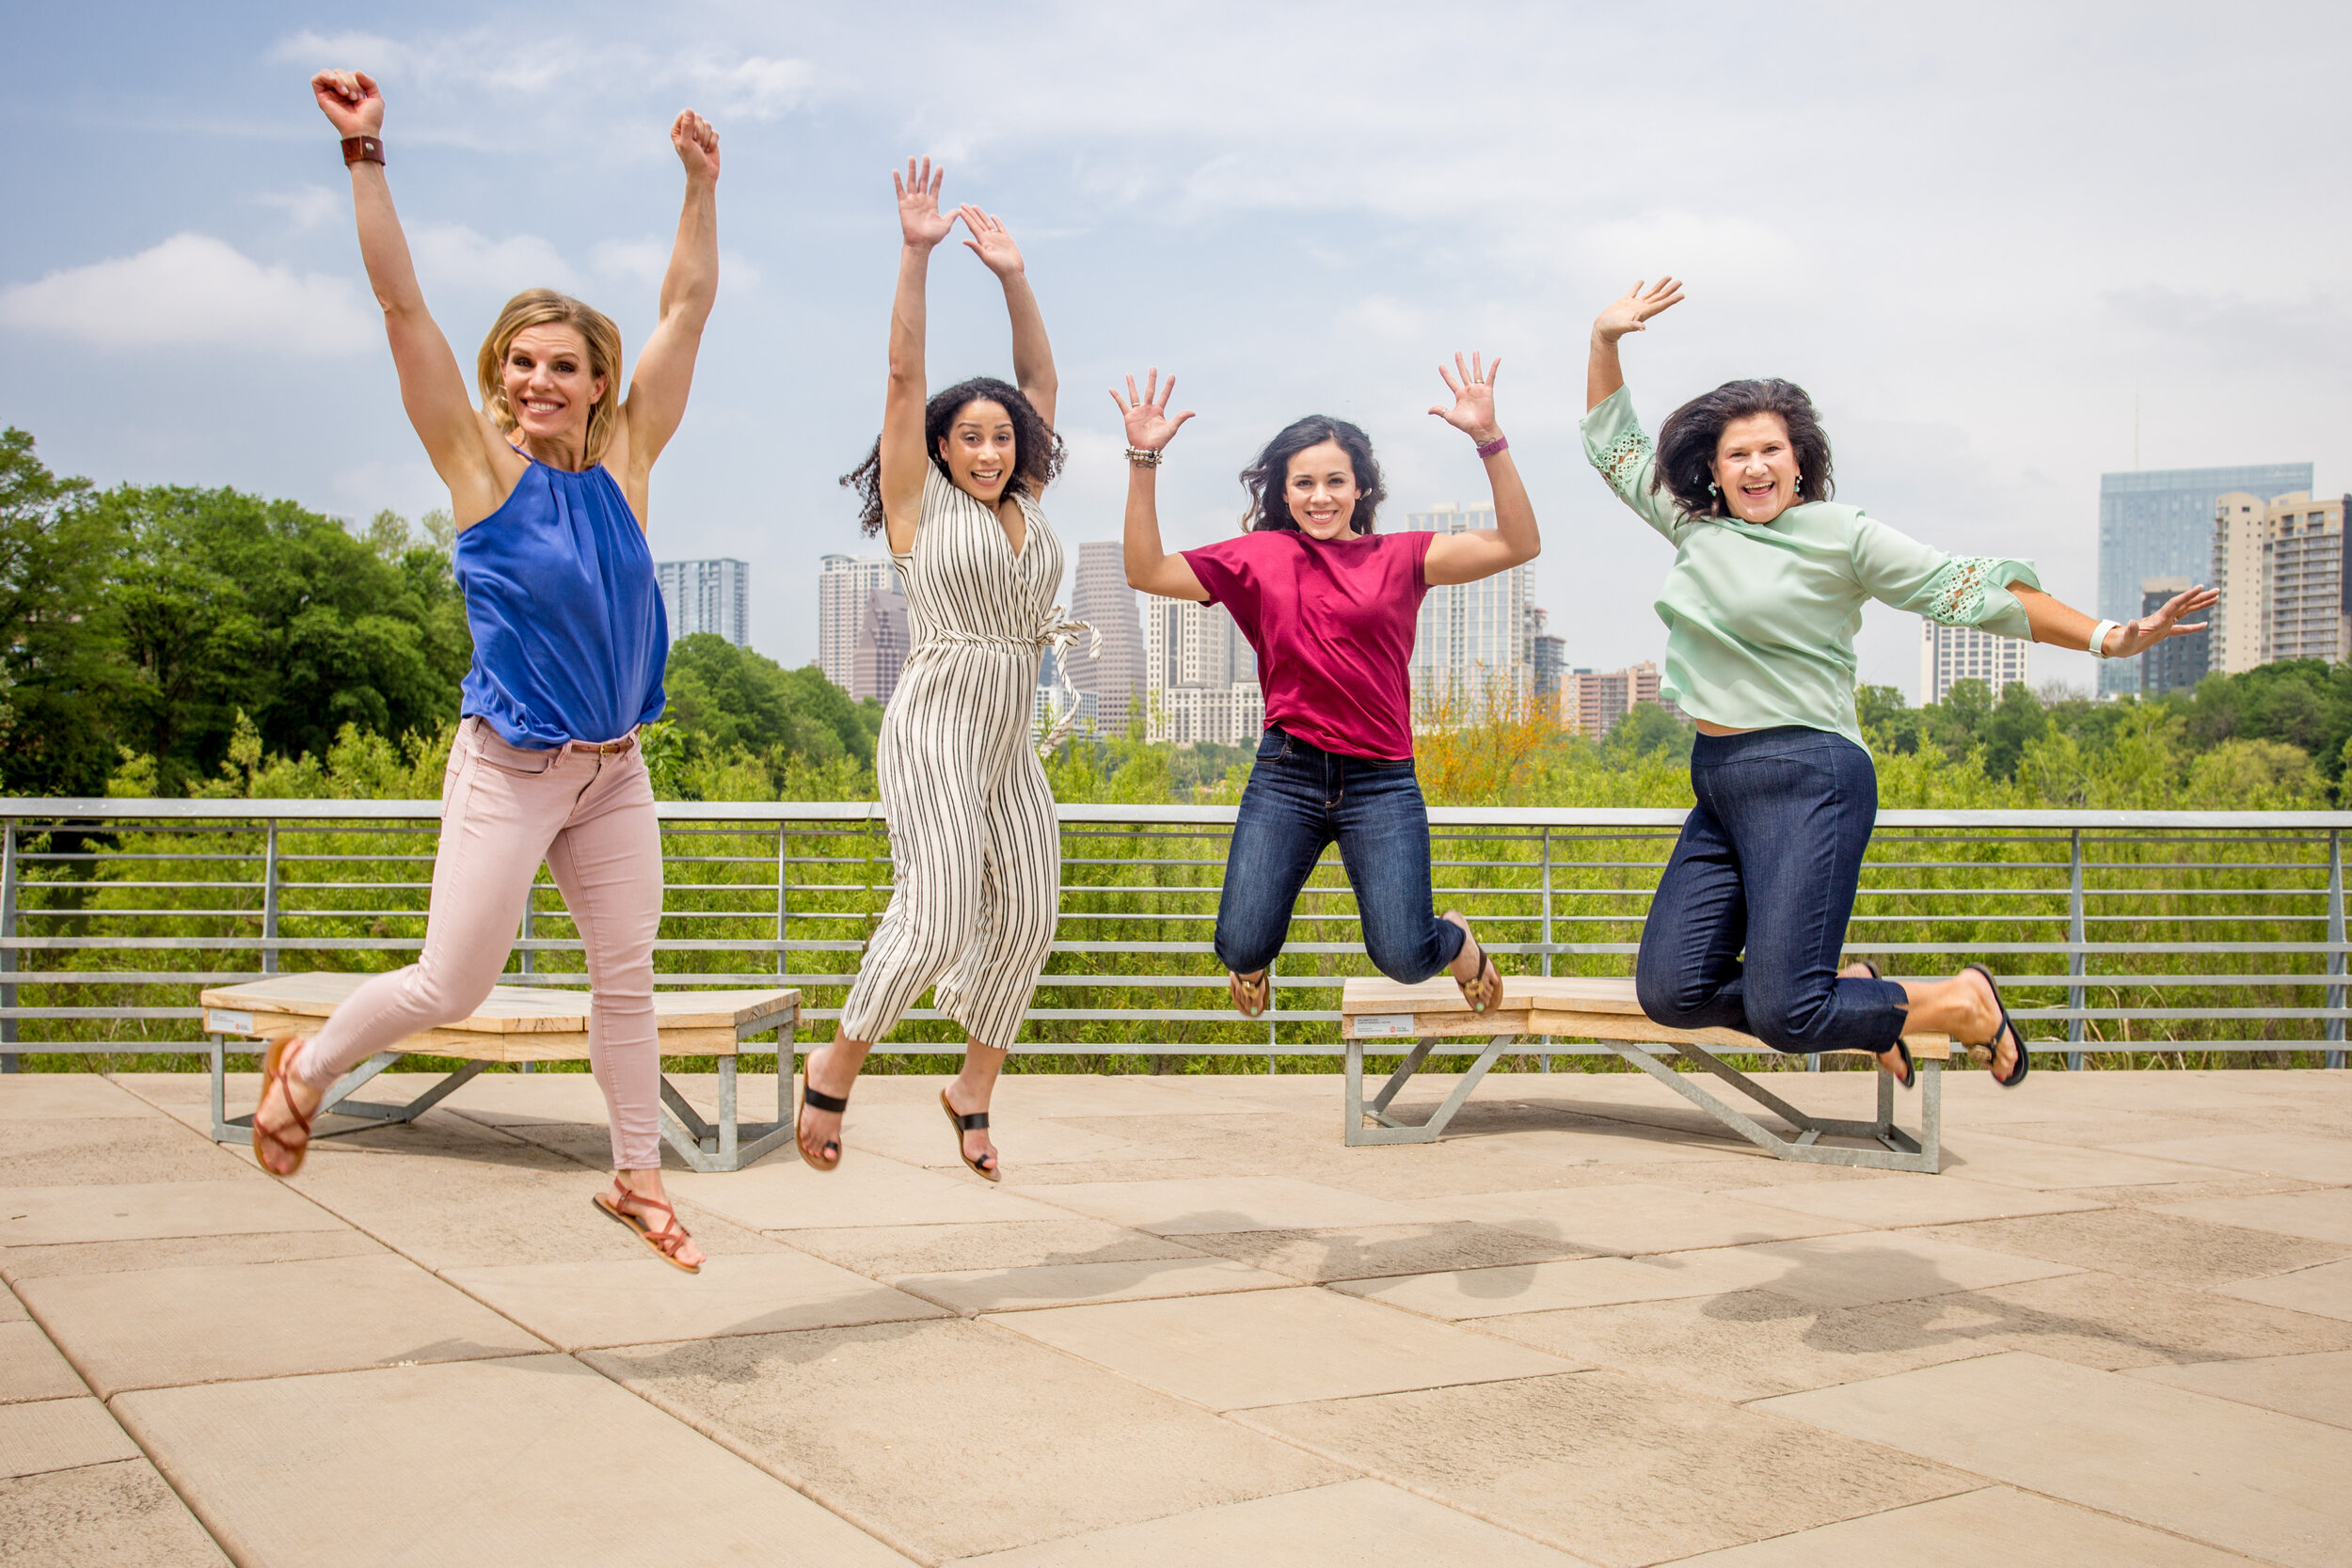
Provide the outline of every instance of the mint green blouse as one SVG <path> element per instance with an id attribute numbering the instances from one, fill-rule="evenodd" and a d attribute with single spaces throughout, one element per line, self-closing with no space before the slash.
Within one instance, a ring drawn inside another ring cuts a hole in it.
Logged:
<path id="1" fill-rule="evenodd" d="M 2027 616 L 2007 584 L 2042 585 L 2030 562 L 1947 555 L 1883 525 L 1855 507 L 1821 501 L 1794 504 L 1767 525 L 1689 514 L 1664 487 L 1652 491 L 1655 450 L 1622 388 L 1584 416 L 1581 428 L 1588 459 L 1626 503 L 1677 548 L 1655 609 L 1669 629 L 1661 692 L 1692 717 L 1734 729 L 1797 725 L 1832 732 L 1862 743 L 1855 705 L 1857 664 L 1853 645 L 1866 598 L 1947 625 L 1976 626 L 2010 638 L 2029 639 Z"/>

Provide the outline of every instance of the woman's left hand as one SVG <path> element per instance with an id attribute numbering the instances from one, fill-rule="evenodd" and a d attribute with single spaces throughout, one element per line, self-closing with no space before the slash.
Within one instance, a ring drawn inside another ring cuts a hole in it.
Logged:
<path id="1" fill-rule="evenodd" d="M 1434 404 L 1428 411 L 1484 445 L 1493 440 L 1501 434 L 1495 420 L 1493 387 L 1500 369 L 1500 356 L 1492 366 L 1485 366 L 1476 351 L 1466 367 L 1461 353 L 1456 352 L 1453 372 L 1440 365 L 1438 372 L 1456 400 L 1452 410 Z"/>
<path id="2" fill-rule="evenodd" d="M 1017 245 L 999 219 L 972 204 L 966 203 L 959 208 L 957 215 L 964 224 L 972 237 L 963 243 L 1000 278 L 1009 278 L 1023 274 L 1025 266 Z"/>
<path id="3" fill-rule="evenodd" d="M 2192 634 L 2208 628 L 2208 621 L 2180 626 L 2183 617 L 2209 609 L 2218 601 L 2218 590 L 2200 587 L 2177 594 L 2156 611 L 2124 623 L 2110 637 L 2109 658 L 2129 657 L 2172 636 Z"/>
<path id="4" fill-rule="evenodd" d="M 715 182 L 720 173 L 719 135 L 714 127 L 691 109 L 679 112 L 670 130 L 670 138 L 680 158 L 690 181 Z"/>

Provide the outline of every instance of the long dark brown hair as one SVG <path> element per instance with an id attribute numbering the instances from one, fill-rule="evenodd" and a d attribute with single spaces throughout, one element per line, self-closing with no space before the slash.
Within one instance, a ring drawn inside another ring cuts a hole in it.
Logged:
<path id="1" fill-rule="evenodd" d="M 1015 468 L 1007 486 L 1035 499 L 1060 471 L 1066 459 L 1066 445 L 1018 388 L 993 377 L 975 377 L 951 386 L 930 398 L 925 406 L 925 438 L 927 454 L 944 477 L 953 477 L 938 448 L 962 409 L 975 401 L 993 401 L 1006 408 L 1015 430 Z M 862 463 L 838 482 L 860 497 L 859 521 L 862 532 L 869 536 L 881 533 L 884 523 L 880 488 L 881 450 L 879 437 Z"/>
<path id="2" fill-rule="evenodd" d="M 1368 436 L 1355 424 L 1323 416 L 1311 416 L 1288 425 L 1272 439 L 1239 477 L 1250 499 L 1243 519 L 1245 531 L 1279 530 L 1300 531 L 1291 513 L 1286 494 L 1288 463 L 1297 453 L 1327 441 L 1337 443 L 1349 457 L 1359 494 L 1350 519 L 1351 531 L 1359 535 L 1374 532 L 1377 507 L 1387 495 Z"/>

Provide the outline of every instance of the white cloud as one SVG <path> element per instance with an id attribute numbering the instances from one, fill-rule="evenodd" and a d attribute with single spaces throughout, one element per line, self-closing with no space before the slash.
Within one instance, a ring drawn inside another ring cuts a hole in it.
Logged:
<path id="1" fill-rule="evenodd" d="M 256 204 L 278 209 L 285 214 L 290 228 L 296 233 L 305 232 L 338 216 L 343 205 L 337 194 L 323 186 L 306 183 L 291 190 L 257 193 L 249 198 Z"/>
<path id="2" fill-rule="evenodd" d="M 464 224 L 424 224 L 409 231 L 409 244 L 421 278 L 508 294 L 531 287 L 548 287 L 568 291 L 576 287 L 576 276 L 550 243 L 536 235 L 516 235 L 494 242 Z"/>
<path id="3" fill-rule="evenodd" d="M 607 277 L 654 284 L 658 284 L 665 273 L 670 259 L 670 247 L 658 239 L 643 238 L 630 241 L 608 240 L 598 242 L 590 251 L 590 262 L 596 272 Z"/>
<path id="4" fill-rule="evenodd" d="M 0 289 L 0 322 L 18 329 L 73 339 L 103 348 L 228 346 L 294 355 L 328 355 L 357 352 L 377 339 L 378 318 L 360 290 L 346 278 L 259 264 L 217 238 L 185 231 L 136 255 L 52 271 L 38 280 Z"/>

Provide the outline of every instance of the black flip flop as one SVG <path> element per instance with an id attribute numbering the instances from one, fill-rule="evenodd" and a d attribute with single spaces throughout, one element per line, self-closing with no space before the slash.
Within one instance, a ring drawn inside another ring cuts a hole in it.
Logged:
<path id="1" fill-rule="evenodd" d="M 1900 1054 L 1904 1069 L 1900 1073 L 1893 1075 L 1899 1085 L 1907 1090 L 1914 1089 L 1916 1080 L 1915 1067 L 1906 1042 L 1899 1037 L 1895 1048 Z M 1875 963 L 1867 959 L 1855 960 L 1868 972 L 1868 978 L 1883 981 L 1884 977 Z"/>
<path id="2" fill-rule="evenodd" d="M 847 1097 L 835 1097 L 815 1089 L 803 1081 L 801 1109 L 838 1114 L 845 1112 L 849 1101 Z M 827 1146 L 835 1152 L 832 1164 L 821 1163 L 811 1157 L 799 1138 L 799 1118 L 796 1113 L 794 1127 L 794 1144 L 804 1163 L 821 1172 L 832 1172 L 839 1167 L 842 1147 L 838 1139 L 828 1140 Z"/>
<path id="3" fill-rule="evenodd" d="M 943 1109 L 957 1131 L 957 1144 L 959 1155 L 969 1169 L 985 1180 L 994 1183 L 1001 1179 L 995 1164 L 984 1165 L 962 1152 L 962 1135 L 965 1132 L 987 1129 L 991 1123 L 989 1114 L 985 1111 L 966 1115 L 956 1112 L 943 1088 L 939 1097 Z"/>
<path id="4" fill-rule="evenodd" d="M 1988 1050 L 1995 1048 L 2003 1033 L 2007 1033 L 2014 1039 L 2016 1046 L 2016 1060 L 2011 1073 L 2006 1077 L 1995 1076 L 1995 1083 L 2005 1088 L 2013 1088 L 2024 1081 L 2029 1069 L 2029 1052 L 2021 1033 L 2017 1031 L 2006 1010 L 1997 984 L 1990 971 L 1982 964 L 1971 963 L 1963 967 L 1964 971 L 1973 970 L 1984 975 L 2000 1015 L 2000 1023 L 1988 1045 Z"/>

